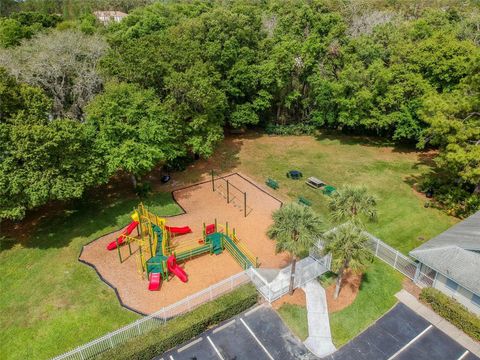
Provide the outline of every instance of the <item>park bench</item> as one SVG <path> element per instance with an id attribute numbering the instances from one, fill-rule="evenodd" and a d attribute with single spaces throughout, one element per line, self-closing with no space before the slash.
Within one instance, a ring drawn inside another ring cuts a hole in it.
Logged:
<path id="1" fill-rule="evenodd" d="M 306 206 L 311 206 L 312 204 L 312 202 L 305 198 L 301 196 L 298 199 L 298 203 L 299 203 Z"/>
<path id="2" fill-rule="evenodd" d="M 324 195 L 331 196 L 336 190 L 336 188 L 330 185 L 328 185 L 324 187 L 322 191 Z"/>
<path id="3" fill-rule="evenodd" d="M 318 189 L 326 185 L 323 181 L 318 179 L 314 177 L 309 177 L 305 183 L 313 188 Z"/>
<path id="4" fill-rule="evenodd" d="M 280 187 L 279 186 L 278 182 L 270 178 L 268 178 L 266 182 L 266 185 L 275 190 L 276 190 Z"/>

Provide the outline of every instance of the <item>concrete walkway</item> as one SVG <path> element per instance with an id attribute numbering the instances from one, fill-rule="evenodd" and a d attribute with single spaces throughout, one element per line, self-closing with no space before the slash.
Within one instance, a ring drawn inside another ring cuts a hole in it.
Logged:
<path id="1" fill-rule="evenodd" d="M 425 305 L 420 302 L 411 294 L 404 290 L 402 290 L 396 294 L 397 299 L 408 307 L 413 311 L 428 321 L 440 330 L 455 340 L 472 353 L 480 357 L 480 344 L 472 339 L 459 329 L 437 314 Z"/>
<path id="2" fill-rule="evenodd" d="M 309 336 L 303 344 L 315 355 L 319 357 L 323 357 L 333 353 L 336 349 L 332 341 L 329 320 L 328 310 L 325 290 L 316 280 L 312 280 L 302 287 L 306 294 L 306 299 L 308 315 L 308 326 Z"/>

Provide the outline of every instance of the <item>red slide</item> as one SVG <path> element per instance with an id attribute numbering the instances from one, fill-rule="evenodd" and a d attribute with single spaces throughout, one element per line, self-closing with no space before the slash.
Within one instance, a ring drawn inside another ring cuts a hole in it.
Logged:
<path id="1" fill-rule="evenodd" d="M 188 281 L 188 277 L 185 271 L 177 264 L 176 257 L 172 254 L 167 260 L 167 266 L 168 270 L 179 278 L 182 282 L 186 282 Z"/>
<path id="2" fill-rule="evenodd" d="M 161 278 L 160 273 L 150 273 L 150 280 L 148 290 L 153 291 L 158 291 L 160 288 L 161 282 Z"/>
<path id="3" fill-rule="evenodd" d="M 132 231 L 136 228 L 139 223 L 135 221 L 132 221 L 128 226 L 124 232 L 118 237 L 118 244 L 120 245 L 123 243 L 125 235 L 130 235 Z M 117 248 L 117 241 L 112 241 L 107 245 L 107 249 L 109 250 L 113 250 Z"/>
<path id="4" fill-rule="evenodd" d="M 186 234 L 192 232 L 192 231 L 189 226 L 179 227 L 175 227 L 165 226 L 166 230 L 170 232 L 170 233 L 182 235 L 182 234 Z"/>

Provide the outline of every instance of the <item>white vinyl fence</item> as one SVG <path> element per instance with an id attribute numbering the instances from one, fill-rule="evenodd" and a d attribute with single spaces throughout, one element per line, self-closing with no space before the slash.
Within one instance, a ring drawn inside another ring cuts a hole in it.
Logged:
<path id="1" fill-rule="evenodd" d="M 174 304 L 163 308 L 152 314 L 68 352 L 54 358 L 52 360 L 88 360 L 114 347 L 131 339 L 163 325 L 170 319 L 190 311 L 203 304 L 231 291 L 241 285 L 252 282 L 267 301 L 272 302 L 289 292 L 291 267 L 288 266 L 280 270 L 270 269 L 260 269 L 250 268 L 188 297 Z M 434 274 L 433 270 L 416 263 L 408 257 L 383 242 L 367 232 L 369 239 L 368 248 L 377 257 L 387 263 L 422 287 L 432 286 Z M 309 256 L 297 262 L 294 278 L 294 288 L 300 287 L 330 270 L 332 258 L 330 254 L 323 256 L 321 240 L 311 250 Z"/>
<path id="2" fill-rule="evenodd" d="M 249 268 L 246 272 L 250 277 L 252 282 L 264 298 L 270 303 L 278 299 L 288 293 L 290 284 L 291 266 L 287 266 L 279 271 L 273 279 L 269 280 L 262 273 L 266 270 L 262 269 Z M 329 270 L 329 265 L 331 260 L 330 255 L 328 255 L 321 258 L 317 259 L 312 256 L 309 256 L 297 262 L 294 277 L 294 288 L 302 287 L 304 285 L 308 282 L 318 277 Z"/>
<path id="3" fill-rule="evenodd" d="M 365 232 L 369 238 L 369 249 L 374 255 L 414 281 L 419 287 L 429 287 L 433 285 L 434 279 L 434 271 L 424 265 L 417 263 L 397 250 L 386 244 L 379 239 L 369 233 Z"/>
<path id="4" fill-rule="evenodd" d="M 164 307 L 152 314 L 144 317 L 130 324 L 83 345 L 73 350 L 53 358 L 53 360 L 59 360 L 63 359 L 74 360 L 84 360 L 91 359 L 105 351 L 153 329 L 164 325 L 169 319 L 188 312 L 203 304 L 213 300 L 224 294 L 228 293 L 237 287 L 250 282 L 250 278 L 245 271 L 224 280 L 169 306 Z"/>
<path id="5" fill-rule="evenodd" d="M 418 263 L 382 241 L 368 232 L 364 231 L 364 234 L 368 236 L 368 249 L 378 258 L 385 262 L 409 278 L 421 287 L 429 287 L 433 286 L 435 275 L 435 271 L 423 264 Z M 326 264 L 327 269 L 331 269 L 331 257 L 321 259 L 322 240 L 320 239 L 310 252 L 310 256 L 318 259 L 318 261 L 324 261 L 329 260 L 328 264 Z M 332 228 L 329 232 L 336 230 L 338 228 Z"/>

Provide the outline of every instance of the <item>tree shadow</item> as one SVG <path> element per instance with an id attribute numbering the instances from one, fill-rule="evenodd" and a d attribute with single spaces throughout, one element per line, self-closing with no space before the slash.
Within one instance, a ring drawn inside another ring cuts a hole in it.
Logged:
<path id="1" fill-rule="evenodd" d="M 385 138 L 370 136 L 361 135 L 349 134 L 336 130 L 330 130 L 326 129 L 328 130 L 323 130 L 315 135 L 316 140 L 321 141 L 327 140 L 332 141 L 337 141 L 342 144 L 349 145 L 362 145 L 376 147 L 394 146 L 396 144 L 394 142 Z"/>
<path id="2" fill-rule="evenodd" d="M 16 241 L 9 241 L 2 250 L 8 249 L 18 243 L 27 248 L 36 248 L 40 249 L 57 248 L 67 247 L 73 239 L 80 238 L 84 238 L 90 241 L 101 236 L 105 233 L 117 230 L 125 226 L 130 221 L 130 214 L 139 201 L 143 201 L 148 206 L 166 206 L 172 203 L 173 199 L 169 193 L 159 193 L 143 199 L 137 197 L 121 198 L 106 202 L 99 198 L 93 198 L 86 200 L 74 202 L 70 204 L 66 204 L 62 211 L 57 211 L 54 217 L 50 214 L 40 219 L 33 230 L 26 236 L 21 239 L 17 239 L 14 237 L 19 225 L 15 224 L 14 228 L 5 232 L 9 239 L 16 239 Z M 181 212 L 180 207 L 177 211 Z"/>
<path id="3" fill-rule="evenodd" d="M 148 198 L 140 198 L 135 193 L 128 175 L 120 173 L 112 178 L 109 183 L 87 190 L 81 199 L 63 202 L 59 201 L 54 201 L 32 210 L 28 211 L 24 219 L 20 221 L 3 220 L 0 224 L 0 251 L 8 250 L 18 244 L 28 248 L 37 248 L 41 249 L 66 247 L 75 238 L 82 237 L 92 240 L 101 236 L 106 232 L 119 229 L 128 223 L 130 214 L 133 208 L 142 200 L 146 205 L 154 206 L 175 204 L 180 214 L 182 210 L 172 197 L 172 191 L 176 188 L 183 187 L 206 180 L 212 170 L 219 174 L 234 172 L 239 164 L 239 153 L 243 145 L 243 139 L 255 139 L 260 134 L 252 132 L 240 135 L 228 135 L 219 146 L 211 158 L 197 160 L 183 171 L 171 172 L 171 181 L 165 185 L 161 181 L 161 177 L 165 174 L 160 165 L 142 177 L 141 181 L 149 181 L 152 185 L 153 192 Z"/>
<path id="4" fill-rule="evenodd" d="M 359 287 L 359 291 L 363 290 L 363 286 L 370 283 L 370 279 L 369 274 L 368 272 L 364 272 L 361 277 L 360 285 Z"/>
<path id="5" fill-rule="evenodd" d="M 337 141 L 343 145 L 357 145 L 380 148 L 381 147 L 391 147 L 393 152 L 403 154 L 414 153 L 418 152 L 413 143 L 404 142 L 403 144 L 383 137 L 370 135 L 364 135 L 350 134 L 335 130 L 330 130 L 323 130 L 315 135 L 315 139 L 319 141 L 323 141 L 327 140 L 332 141 Z"/>
<path id="6" fill-rule="evenodd" d="M 437 165 L 434 159 L 438 152 L 430 151 L 418 153 L 417 160 L 411 168 L 418 170 L 423 167 L 427 167 L 429 171 L 425 171 L 419 174 L 413 174 L 404 178 L 403 182 L 420 194 L 421 192 L 418 185 L 426 181 L 431 178 L 440 178 L 444 176 L 443 172 Z"/>

